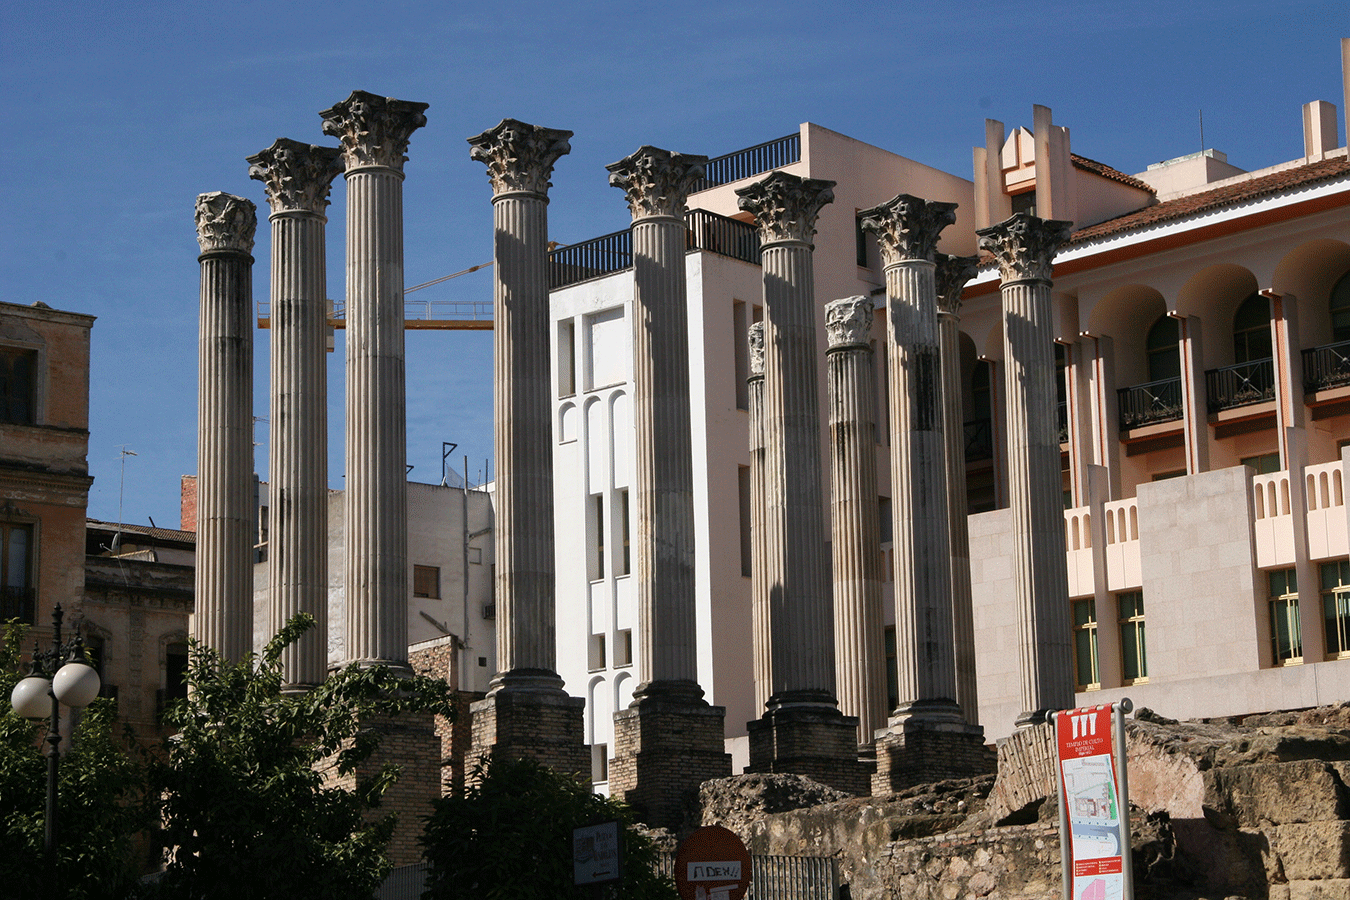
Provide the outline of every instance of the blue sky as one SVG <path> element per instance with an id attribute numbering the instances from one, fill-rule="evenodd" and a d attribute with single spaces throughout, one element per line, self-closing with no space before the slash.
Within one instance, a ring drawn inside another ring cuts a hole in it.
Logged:
<path id="1" fill-rule="evenodd" d="M 574 131 L 573 150 L 555 169 L 549 222 L 552 239 L 568 243 L 625 227 L 629 218 L 620 192 L 607 186 L 603 167 L 645 144 L 713 156 L 783 135 L 808 120 L 968 178 L 985 117 L 1030 126 L 1032 103 L 1046 104 L 1072 132 L 1074 151 L 1130 172 L 1199 149 L 1198 111 L 1203 110 L 1206 143 L 1246 170 L 1301 156 L 1300 105 L 1319 98 L 1342 106 L 1339 39 L 1350 34 L 1345 2 L 1121 2 L 1112 4 L 839 2 L 633 3 L 514 0 L 510 3 L 107 3 L 4 4 L 0 12 L 0 84 L 5 90 L 10 156 L 0 193 L 0 299 L 95 314 L 91 375 L 90 516 L 111 520 L 118 516 L 120 447 L 127 446 L 124 520 L 178 526 L 178 476 L 195 470 L 196 339 L 198 288 L 193 202 L 198 193 L 225 189 L 266 206 L 260 183 L 248 180 L 245 159 L 283 136 L 327 145 L 317 113 L 357 89 L 429 103 L 428 126 L 412 136 L 405 188 L 406 285 L 421 283 L 491 260 L 490 193 L 482 165 L 469 159 L 466 139 L 507 116 Z M 476 481 L 491 453 L 491 335 L 472 331 L 407 334 L 411 479 L 438 483 L 442 440 L 456 442 Z M 342 486 L 341 347 L 330 359 L 330 485 Z M 344 189 L 339 182 L 329 211 L 329 295 L 342 297 Z M 490 269 L 412 295 L 420 300 L 491 299 Z M 257 332 L 255 414 L 266 417 L 268 335 Z M 254 299 L 266 298 L 268 248 L 265 220 L 255 250 Z M 257 469 L 266 478 L 266 424 L 258 425 Z"/>

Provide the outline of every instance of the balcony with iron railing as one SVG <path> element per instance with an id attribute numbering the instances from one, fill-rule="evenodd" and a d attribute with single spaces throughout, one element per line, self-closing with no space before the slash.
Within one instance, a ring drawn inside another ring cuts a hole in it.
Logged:
<path id="1" fill-rule="evenodd" d="M 1275 399 L 1275 387 L 1273 360 L 1268 358 L 1209 370 L 1205 372 L 1208 395 L 1208 411 L 1213 413 Z"/>
<path id="2" fill-rule="evenodd" d="M 16 619 L 25 624 L 36 624 L 36 592 L 32 587 L 10 586 L 0 586 L 0 622 Z"/>
<path id="3" fill-rule="evenodd" d="M 1122 431 L 1153 424 L 1177 420 L 1183 416 L 1181 380 L 1178 376 L 1118 389 L 1119 426 Z"/>
<path id="4" fill-rule="evenodd" d="M 1350 341 L 1343 341 L 1302 351 L 1305 392 L 1311 394 L 1324 390 L 1350 385 Z"/>
<path id="5" fill-rule="evenodd" d="M 549 253 L 549 290 L 555 290 L 633 267 L 631 232 L 626 230 L 604 235 L 580 243 L 557 247 Z M 687 250 L 700 250 L 755 264 L 759 263 L 759 233 L 753 225 L 701 209 L 691 209 L 685 213 Z"/>
<path id="6" fill-rule="evenodd" d="M 800 161 L 801 157 L 801 141 L 800 132 L 789 135 L 725 155 L 709 159 L 705 167 L 705 175 L 690 189 L 693 193 L 747 178 Z"/>

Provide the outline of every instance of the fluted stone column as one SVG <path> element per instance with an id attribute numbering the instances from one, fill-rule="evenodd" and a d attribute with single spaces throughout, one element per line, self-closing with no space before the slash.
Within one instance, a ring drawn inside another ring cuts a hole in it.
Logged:
<path id="1" fill-rule="evenodd" d="M 878 743 L 873 793 L 898 790 L 914 784 L 977 774 L 990 769 L 993 762 L 984 752 L 981 729 L 967 725 L 957 702 L 951 578 L 952 558 L 947 488 L 947 465 L 934 254 L 940 232 L 955 220 L 955 205 L 902 194 L 884 204 L 860 213 L 864 228 L 878 235 L 886 277 L 890 392 L 895 614 L 899 704 L 890 717 L 888 733 Z"/>
<path id="2" fill-rule="evenodd" d="M 876 731 L 886 725 L 886 681 L 882 662 L 884 658 L 881 549 L 876 460 L 876 394 L 870 334 L 875 306 L 868 297 L 858 296 L 834 301 L 825 306 L 832 492 L 831 507 L 836 679 L 841 712 L 858 718 L 857 744 L 870 745 Z"/>
<path id="3" fill-rule="evenodd" d="M 326 212 L 332 179 L 342 170 L 339 150 L 282 139 L 249 159 L 249 176 L 264 183 L 271 212 L 270 388 L 268 602 L 273 632 L 299 612 L 313 616 L 317 625 L 282 652 L 284 684 L 287 691 L 317 686 L 326 675 L 328 639 L 327 490 L 326 267 L 325 248 Z"/>
<path id="4" fill-rule="evenodd" d="M 944 431 L 951 562 L 951 582 L 956 683 L 956 699 L 968 724 L 978 724 L 979 718 L 970 562 L 967 494 L 964 447 L 964 415 L 960 347 L 959 314 L 962 289 L 977 270 L 978 257 L 957 257 L 937 252 L 935 274 L 943 392 Z"/>
<path id="5" fill-rule="evenodd" d="M 199 642 L 218 651 L 225 662 L 238 662 L 252 650 L 253 485 L 252 430 L 253 313 L 251 288 L 252 250 L 256 227 L 256 206 L 249 200 L 217 191 L 197 196 L 195 217 L 201 256 L 198 400 L 198 461 L 196 604 L 190 631 Z"/>
<path id="6" fill-rule="evenodd" d="M 751 523 L 751 605 L 755 709 L 763 713 L 772 690 L 771 669 L 772 638 L 769 630 L 768 597 L 765 575 L 764 441 L 763 430 L 763 381 L 764 347 L 763 322 L 756 322 L 749 327 L 747 336 L 749 349 L 748 360 L 747 397 Z"/>
<path id="7" fill-rule="evenodd" d="M 833 615 L 823 527 L 816 343 L 816 314 L 812 260 L 814 227 L 819 210 L 833 199 L 833 182 L 800 177 L 777 171 L 737 192 L 740 208 L 754 215 L 760 232 L 764 293 L 764 399 L 763 403 L 765 530 L 765 587 L 769 596 L 772 690 L 765 715 L 749 724 L 750 771 L 797 773 L 853 792 L 867 789 L 856 753 L 856 721 L 837 710 L 833 653 Z"/>
<path id="8" fill-rule="evenodd" d="M 1049 711 L 1073 707 L 1074 690 L 1063 520 L 1050 291 L 1053 256 L 1070 234 L 1071 223 L 1019 213 L 995 226 L 978 231 L 980 248 L 993 254 L 1001 271 L 1006 381 L 1009 495 L 1014 531 L 1013 578 L 1017 606 L 1023 712 L 1016 721 L 1020 727 L 1044 722 Z"/>
<path id="9" fill-rule="evenodd" d="M 547 193 L 553 164 L 570 150 L 571 133 L 505 119 L 493 128 L 469 139 L 472 158 L 485 163 L 493 191 L 494 301 L 494 447 L 497 470 L 495 543 L 498 671 L 492 680 L 488 698 L 474 706 L 473 759 L 495 754 L 533 758 L 562 771 L 588 774 L 591 763 L 582 738 L 584 700 L 568 697 L 556 672 L 555 622 L 554 511 L 552 456 L 551 346 L 547 273 Z"/>
<path id="10" fill-rule="evenodd" d="M 407 612 L 408 594 L 406 463 L 406 392 L 403 323 L 403 166 L 411 132 L 424 125 L 426 104 L 381 97 L 357 90 L 346 100 L 322 112 L 324 133 L 339 138 L 347 183 L 346 346 L 346 477 L 344 503 L 346 538 L 345 571 L 346 659 L 361 663 L 407 667 Z"/>
<path id="11" fill-rule="evenodd" d="M 676 829 L 686 825 L 685 814 L 703 781 L 731 775 L 731 759 L 724 749 L 724 708 L 709 706 L 698 683 L 694 565 L 695 554 L 684 206 L 689 189 L 703 174 L 707 157 L 680 154 L 646 146 L 608 167 L 611 185 L 623 189 L 633 218 L 631 229 L 634 295 L 632 326 L 634 371 L 633 406 L 636 452 L 632 489 L 638 523 L 635 538 L 639 670 L 643 679 L 628 709 L 615 712 L 615 756 L 610 768 L 610 791 L 633 806 L 644 823 Z"/>

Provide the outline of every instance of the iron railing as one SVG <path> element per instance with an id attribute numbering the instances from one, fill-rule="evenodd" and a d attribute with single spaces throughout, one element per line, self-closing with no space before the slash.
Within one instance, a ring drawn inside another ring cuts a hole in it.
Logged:
<path id="1" fill-rule="evenodd" d="M 36 618 L 36 597 L 34 589 L 29 587 L 13 586 L 0 586 L 0 622 L 6 621 L 10 619 L 17 619 L 26 624 L 35 624 Z"/>
<path id="2" fill-rule="evenodd" d="M 967 462 L 993 458 L 992 425 L 991 420 L 987 419 L 964 422 L 964 458 Z"/>
<path id="3" fill-rule="evenodd" d="M 1211 413 L 1274 399 L 1274 370 L 1272 358 L 1248 362 L 1207 371 L 1208 409 Z"/>
<path id="4" fill-rule="evenodd" d="M 800 133 L 794 133 L 784 137 L 710 159 L 705 167 L 705 176 L 692 186 L 691 193 L 700 191 L 746 178 L 800 161 L 801 155 Z"/>
<path id="5" fill-rule="evenodd" d="M 549 255 L 549 289 L 555 290 L 587 280 L 623 271 L 633 266 L 630 230 L 608 234 L 584 242 L 555 248 Z M 686 246 L 688 250 L 702 250 L 756 264 L 760 261 L 758 230 L 752 225 L 699 208 L 686 211 L 685 218 L 687 230 Z"/>
<path id="6" fill-rule="evenodd" d="M 1174 377 L 1118 389 L 1119 427 L 1124 430 L 1152 424 L 1180 419 L 1183 415 L 1181 378 Z"/>
<path id="7" fill-rule="evenodd" d="M 1322 390 L 1350 385 L 1350 340 L 1303 350 L 1304 389 L 1306 393 L 1315 393 Z"/>

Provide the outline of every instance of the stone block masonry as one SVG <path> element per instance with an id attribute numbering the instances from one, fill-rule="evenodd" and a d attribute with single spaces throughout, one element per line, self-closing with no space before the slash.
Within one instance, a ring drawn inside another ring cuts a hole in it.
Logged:
<path id="1" fill-rule="evenodd" d="M 842 716 L 837 711 L 805 707 L 772 710 L 759 719 L 747 723 L 749 735 L 749 772 L 800 774 L 838 790 L 858 795 L 869 794 L 869 767 L 858 759 L 856 739 L 857 718 Z"/>
<path id="2" fill-rule="evenodd" d="M 511 758 L 528 758 L 561 772 L 572 774 L 589 782 L 590 772 L 589 750 L 582 740 L 583 731 L 584 699 L 571 697 L 562 692 L 513 691 L 501 690 L 471 705 L 472 750 L 466 762 L 467 780 L 472 781 L 473 770 L 493 755 Z"/>
<path id="3" fill-rule="evenodd" d="M 914 723 L 906 723 L 893 728 L 876 742 L 877 769 L 872 779 L 872 795 L 878 795 L 947 779 L 965 778 L 980 774 L 993 774 L 997 769 L 997 756 L 994 750 L 984 745 L 981 733 L 962 723 L 950 729 L 936 727 L 927 723 L 916 728 Z"/>
<path id="4" fill-rule="evenodd" d="M 470 754 L 472 735 L 472 704 L 485 698 L 482 693 L 456 690 L 454 694 L 454 716 L 449 718 L 439 715 L 434 716 L 433 723 L 434 732 L 440 741 L 441 796 L 460 793 L 464 787 L 467 761 Z M 416 674 L 437 678 L 443 678 L 455 687 L 456 657 L 455 637 L 447 637 L 428 642 L 409 652 L 409 663 Z"/>

